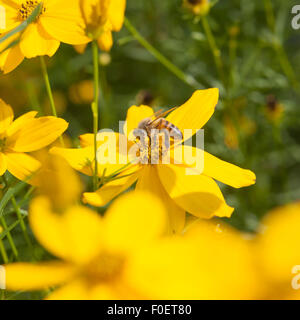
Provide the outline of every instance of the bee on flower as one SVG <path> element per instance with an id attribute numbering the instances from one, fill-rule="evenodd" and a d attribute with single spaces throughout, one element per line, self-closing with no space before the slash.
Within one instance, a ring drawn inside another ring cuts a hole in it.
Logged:
<path id="1" fill-rule="evenodd" d="M 100 181 L 100 187 L 96 192 L 84 193 L 83 198 L 87 203 L 96 206 L 104 206 L 121 193 L 136 183 L 136 189 L 151 192 L 163 200 L 167 205 L 169 216 L 169 232 L 180 232 L 185 224 L 186 211 L 197 217 L 208 219 L 214 216 L 225 217 L 230 217 L 234 209 L 227 205 L 220 189 L 214 179 L 236 188 L 252 185 L 255 181 L 255 174 L 249 170 L 242 169 L 236 166 L 221 160 L 200 149 L 178 143 L 185 128 L 191 128 L 181 139 L 186 141 L 199 131 L 212 115 L 218 100 L 218 89 L 209 89 L 196 91 L 186 103 L 172 111 L 165 119 L 159 118 L 155 120 L 158 127 L 163 123 L 178 133 L 179 140 L 174 140 L 167 148 L 166 156 L 170 158 L 170 163 L 163 163 L 163 155 L 159 148 L 157 153 L 158 163 L 152 163 L 150 157 L 152 152 L 140 148 L 140 142 L 134 134 L 135 130 L 140 128 L 150 123 L 154 113 L 153 109 L 147 106 L 133 106 L 128 110 L 123 134 L 110 132 L 107 137 L 110 143 L 100 156 L 99 160 L 105 157 L 105 151 L 116 150 L 117 158 L 116 163 L 100 163 L 98 170 Z M 94 170 L 93 135 L 88 134 L 80 137 L 82 149 L 53 148 L 50 152 L 63 156 L 73 168 L 91 176 Z M 137 149 L 139 157 L 142 161 L 132 162 L 127 151 L 122 150 L 127 145 L 131 151 Z M 204 160 L 204 167 L 200 168 L 190 163 L 191 155 Z M 104 136 L 101 132 L 97 138 L 100 147 Z M 184 159 L 180 158 L 183 153 L 189 155 Z M 187 174 L 187 169 L 194 174 Z M 147 134 L 144 138 L 149 141 Z"/>

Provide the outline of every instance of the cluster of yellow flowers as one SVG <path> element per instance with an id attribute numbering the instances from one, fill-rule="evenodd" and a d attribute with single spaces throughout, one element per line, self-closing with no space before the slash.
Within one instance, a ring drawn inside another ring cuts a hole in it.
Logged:
<path id="1" fill-rule="evenodd" d="M 1 34 L 4 36 L 21 23 L 25 21 L 40 4 L 40 11 L 35 19 L 34 23 L 29 24 L 22 34 L 17 33 L 0 44 L 0 69 L 3 73 L 7 73 L 13 70 L 22 62 L 24 58 L 32 58 L 47 55 L 51 57 L 55 54 L 59 47 L 61 42 L 74 45 L 82 52 L 87 44 L 93 40 L 97 39 L 99 46 L 102 50 L 110 50 L 113 42 L 112 37 L 112 31 L 119 31 L 123 24 L 126 0 L 68 0 L 64 1 L 56 0 L 46 0 L 40 1 L 22 0 L 1 0 L 0 5 L 5 8 L 6 18 L 6 25 L 5 29 L 0 29 Z M 8 47 L 12 40 L 18 40 L 17 44 L 9 48 L 3 52 L 4 49 Z"/>
<path id="2" fill-rule="evenodd" d="M 36 118 L 37 112 L 29 112 L 14 120 L 13 109 L 0 99 L 0 176 L 4 175 L 7 170 L 15 177 L 37 187 L 37 194 L 29 206 L 29 223 L 35 237 L 45 249 L 58 259 L 52 261 L 33 263 L 12 263 L 6 265 L 6 285 L 8 290 L 48 290 L 47 299 L 231 299 L 298 298 L 299 294 L 292 287 L 293 269 L 300 261 L 299 247 L 300 204 L 292 204 L 271 212 L 262 223 L 263 227 L 255 237 L 233 229 L 214 216 L 230 218 L 234 209 L 227 204 L 215 179 L 236 189 L 254 184 L 256 178 L 254 173 L 221 160 L 206 152 L 200 151 L 205 161 L 202 173 L 190 163 L 177 161 L 178 150 L 198 155 L 200 150 L 194 147 L 174 144 L 169 148 L 173 162 L 169 164 L 134 164 L 119 148 L 121 140 L 132 146 L 135 142 L 129 134 L 144 120 L 153 116 L 155 112 L 147 105 L 129 107 L 123 133 L 111 133 L 117 152 L 117 162 L 113 164 L 103 164 L 95 160 L 95 140 L 97 148 L 104 144 L 102 133 L 80 135 L 80 149 L 65 148 L 51 145 L 67 130 L 68 122 L 54 116 Z M 74 45 L 82 52 L 89 41 L 97 41 L 101 50 L 109 50 L 112 44 L 112 31 L 119 31 L 124 21 L 125 0 L 48 0 L 40 1 L 0 0 L 7 13 L 7 27 L 1 32 L 5 35 L 28 18 L 40 4 L 40 9 L 36 18 L 21 34 L 14 35 L 18 43 L 2 52 L 9 40 L 1 42 L 0 67 L 5 74 L 15 68 L 23 59 L 46 55 L 52 56 L 62 42 Z M 165 119 L 181 130 L 191 129 L 191 134 L 184 136 L 184 140 L 188 139 L 205 125 L 214 112 L 219 96 L 218 88 L 197 90 L 188 101 L 169 114 Z M 97 190 L 82 193 L 83 187 L 74 169 L 90 177 L 97 173 Z M 89 207 L 106 207 L 113 200 L 103 216 Z M 135 190 L 114 199 L 135 184 Z M 195 174 L 187 175 L 186 169 L 194 170 Z M 50 151 L 36 152 L 50 146 Z M 186 1 L 199 5 L 201 1 Z"/>

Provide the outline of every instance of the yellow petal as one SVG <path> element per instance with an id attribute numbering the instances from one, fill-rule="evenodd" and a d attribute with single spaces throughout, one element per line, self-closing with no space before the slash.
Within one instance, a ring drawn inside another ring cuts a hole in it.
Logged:
<path id="1" fill-rule="evenodd" d="M 261 233 L 256 242 L 256 251 L 258 255 L 258 261 L 264 277 L 270 280 L 275 284 L 283 284 L 287 290 L 291 288 L 291 281 L 293 276 L 292 271 L 293 267 L 299 265 L 300 257 L 299 247 L 300 245 L 300 235 L 299 231 L 300 227 L 300 202 L 295 202 L 272 210 L 263 220 Z"/>
<path id="2" fill-rule="evenodd" d="M 66 0 L 62 1 L 58 0 L 47 1 L 45 5 L 47 11 L 39 18 L 40 22 L 48 34 L 49 34 L 54 38 L 62 42 L 75 45 L 82 44 L 90 42 L 90 38 L 85 35 L 85 28 L 83 19 L 81 13 L 79 4 L 79 0 Z"/>
<path id="3" fill-rule="evenodd" d="M 255 183 L 256 177 L 252 171 L 241 168 L 228 162 L 222 160 L 202 150 L 193 147 L 187 146 L 183 146 L 179 145 L 178 148 L 174 148 L 174 155 L 171 151 L 171 157 L 175 158 L 177 162 L 171 162 L 174 163 L 179 163 L 183 165 L 187 168 L 190 168 L 195 171 L 195 173 L 203 174 L 214 179 L 231 186 L 237 188 L 239 188 L 251 185 Z M 177 153 L 177 150 L 180 151 L 179 148 L 182 148 L 184 157 L 180 160 L 180 153 Z M 182 160 L 182 163 L 179 162 Z"/>
<path id="4" fill-rule="evenodd" d="M 144 166 L 139 175 L 138 180 L 135 190 L 146 191 L 150 192 L 162 200 L 165 205 L 166 209 L 168 213 L 168 233 L 174 233 L 172 232 L 178 233 L 182 231 L 184 227 L 186 214 L 184 210 L 177 205 L 169 196 L 163 187 L 160 180 L 158 176 L 157 170 L 155 166 Z"/>
<path id="5" fill-rule="evenodd" d="M 204 169 L 203 174 L 213 178 L 223 183 L 231 186 L 235 188 L 239 188 L 251 185 L 256 182 L 256 176 L 252 171 L 244 169 L 225 161 L 221 160 L 206 152 L 204 152 Z"/>
<path id="6" fill-rule="evenodd" d="M 11 149 L 17 152 L 30 152 L 38 150 L 47 146 L 56 140 L 68 127 L 68 123 L 64 120 L 60 118 L 52 117 L 42 117 L 36 118 L 27 121 L 25 126 L 19 130 L 9 137 L 7 144 Z"/>
<path id="7" fill-rule="evenodd" d="M 0 152 L 0 176 L 1 176 L 5 173 L 7 169 L 7 165 L 6 158 L 4 154 Z"/>
<path id="8" fill-rule="evenodd" d="M 124 132 L 130 140 L 131 139 L 133 138 L 132 133 L 134 129 L 138 128 L 139 122 L 153 115 L 153 109 L 150 107 L 143 105 L 140 106 L 131 106 L 128 110 L 126 120 L 126 122 L 124 126 Z"/>
<path id="9" fill-rule="evenodd" d="M 6 153 L 7 169 L 10 173 L 20 180 L 24 180 L 23 181 L 27 180 L 28 183 L 31 183 L 30 177 L 31 177 L 39 170 L 41 165 L 39 161 L 38 161 L 34 158 L 24 153 Z"/>
<path id="10" fill-rule="evenodd" d="M 172 123 L 181 130 L 184 135 L 184 140 L 187 140 L 189 138 L 205 125 L 212 115 L 213 114 L 218 101 L 219 96 L 219 92 L 217 88 L 211 88 L 213 89 L 201 90 L 195 91 L 191 98 L 184 104 L 176 109 L 170 114 L 167 116 L 167 120 Z M 192 129 L 192 134 L 184 133 L 184 129 Z"/>
<path id="11" fill-rule="evenodd" d="M 93 146 L 94 142 L 94 134 L 84 134 L 79 136 L 80 144 L 80 145 L 82 148 L 90 146 Z"/>
<path id="12" fill-rule="evenodd" d="M 5 10 L 5 19 L 6 19 L 5 23 L 6 25 L 4 29 L 0 29 L 0 33 L 2 34 L 3 33 L 11 30 L 16 27 L 22 22 L 19 16 L 19 12 L 18 12 L 20 4 L 12 0 L 3 0 L 1 1 L 1 5 Z"/>
<path id="13" fill-rule="evenodd" d="M 4 133 L 8 128 L 12 122 L 14 117 L 14 114 L 12 108 L 1 99 L 0 100 L 0 134 Z"/>
<path id="14" fill-rule="evenodd" d="M 16 40 L 19 35 L 17 34 L 16 36 L 12 36 L 7 40 L 0 44 L 0 51 L 2 52 L 0 55 L 0 72 L 4 74 L 6 74 L 10 72 L 16 68 L 24 59 L 24 56 L 21 51 L 20 48 L 19 44 L 15 44 L 12 48 L 6 49 L 12 42 Z M 3 52 L 1 51 L 6 50 Z"/>
<path id="15" fill-rule="evenodd" d="M 200 270 L 198 254 L 195 247 L 191 246 L 186 242 L 175 237 L 170 237 L 168 240 L 160 241 L 155 246 L 154 244 L 150 247 L 146 247 L 142 250 L 136 251 L 128 262 L 125 272 L 125 276 L 129 284 L 139 292 L 146 299 L 196 299 L 201 298 L 200 294 L 201 290 L 201 283 L 198 279 Z"/>
<path id="16" fill-rule="evenodd" d="M 66 212 L 61 215 L 52 212 L 49 200 L 44 197 L 40 197 L 32 201 L 30 208 L 30 213 L 29 217 L 31 227 L 38 241 L 50 252 L 56 256 L 76 264 L 86 264 L 97 256 L 103 243 L 102 236 L 103 233 L 101 217 L 89 209 L 81 206 L 76 206 L 72 207 Z"/>
<path id="17" fill-rule="evenodd" d="M 50 149 L 50 153 L 55 155 L 59 155 L 65 159 L 69 164 L 71 167 L 87 175 L 91 176 L 93 175 L 94 167 L 94 148 L 92 147 L 80 148 L 76 149 L 62 148 L 55 147 Z"/>
<path id="18" fill-rule="evenodd" d="M 87 45 L 88 44 L 81 44 L 79 45 L 74 45 L 74 49 L 75 49 L 77 53 L 82 54 L 85 52 Z"/>
<path id="19" fill-rule="evenodd" d="M 64 159 L 59 156 L 50 155 L 45 149 L 36 155 L 38 159 L 42 164 L 42 167 L 30 182 L 30 183 L 39 186 L 39 193 L 47 196 L 51 201 L 54 208 L 60 211 L 64 211 L 68 207 L 77 203 L 82 191 L 80 178 Z"/>
<path id="20" fill-rule="evenodd" d="M 103 245 L 103 225 L 102 218 L 95 212 L 83 206 L 74 206 L 65 212 L 63 216 L 62 226 L 64 227 L 64 231 L 69 240 L 67 240 L 69 247 L 68 260 L 73 261 L 78 264 L 85 264 L 91 262 L 99 255 Z"/>
<path id="21" fill-rule="evenodd" d="M 160 200 L 150 193 L 139 191 L 135 191 L 121 197 L 112 204 L 105 215 L 105 223 L 106 239 L 110 247 L 119 250 L 123 249 L 126 250 L 142 246 L 157 239 L 166 231 L 167 215 L 165 208 Z"/>
<path id="22" fill-rule="evenodd" d="M 65 263 L 53 261 L 54 262 L 43 262 L 35 264 L 23 263 L 16 263 L 10 264 L 5 267 L 6 275 L 6 283 L 7 289 L 13 291 L 22 290 L 26 291 L 37 290 L 45 289 L 49 287 L 64 283 L 66 281 L 72 277 L 75 271 L 73 267 Z"/>
<path id="23" fill-rule="evenodd" d="M 113 44 L 112 32 L 110 31 L 104 31 L 98 39 L 97 41 L 100 49 L 104 51 L 110 51 L 111 48 Z"/>
<path id="24" fill-rule="evenodd" d="M 95 206 L 104 206 L 118 195 L 127 190 L 130 186 L 134 184 L 137 179 L 138 175 L 136 171 L 138 167 L 134 167 L 124 171 L 120 173 L 119 177 L 124 177 L 109 182 L 107 183 L 95 192 L 87 193 L 83 193 L 83 200 L 88 203 Z M 129 176 L 126 175 L 129 174 Z"/>
<path id="25" fill-rule="evenodd" d="M 111 0 L 110 3 L 108 14 L 109 15 L 109 19 L 112 25 L 114 31 L 118 31 L 122 28 L 124 20 L 125 11 L 126 7 L 126 0 Z"/>
<path id="26" fill-rule="evenodd" d="M 53 56 L 59 47 L 60 43 L 59 41 L 54 39 L 46 33 L 42 26 L 38 23 L 31 23 L 26 29 L 22 35 L 20 43 L 20 48 L 23 54 L 27 58 L 33 58 L 39 56 L 48 55 L 49 57 Z"/>
<path id="27" fill-rule="evenodd" d="M 214 216 L 225 217 L 230 217 L 233 211 L 233 209 L 226 204 L 222 194 L 217 184 L 210 178 L 203 175 L 193 175 L 187 174 L 186 168 L 180 166 L 169 164 L 171 165 L 157 165 L 160 179 L 165 189 L 169 195 L 176 203 L 176 204 L 195 216 L 203 218 L 210 218 Z"/>
<path id="28" fill-rule="evenodd" d="M 259 298 L 263 287 L 263 282 L 256 270 L 253 260 L 253 249 L 252 244 L 249 240 L 245 240 L 243 234 L 227 225 L 220 223 L 198 219 L 198 221 L 191 225 L 185 234 L 185 240 L 190 241 L 191 245 L 195 245 L 199 259 L 198 263 L 199 279 L 202 283 L 199 287 L 199 299 L 248 299 Z"/>
<path id="29" fill-rule="evenodd" d="M 47 297 L 46 296 L 46 300 L 89 300 L 89 291 L 84 281 L 78 278 L 77 279 L 72 281 L 69 283 L 64 285 L 60 288 L 57 289 L 53 292 Z"/>
<path id="30" fill-rule="evenodd" d="M 21 116 L 14 120 L 7 130 L 7 135 L 10 136 L 14 134 L 18 130 L 25 126 L 27 121 L 30 120 L 36 116 L 38 112 L 34 111 L 31 111 Z"/>

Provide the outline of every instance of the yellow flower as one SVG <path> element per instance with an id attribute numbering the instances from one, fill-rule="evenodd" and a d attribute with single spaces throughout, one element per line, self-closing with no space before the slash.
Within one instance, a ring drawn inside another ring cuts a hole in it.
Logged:
<path id="1" fill-rule="evenodd" d="M 61 212 L 70 206 L 77 203 L 82 191 L 82 188 L 80 180 L 68 163 L 61 156 L 50 155 L 47 151 L 43 150 L 36 153 L 36 158 L 40 161 L 42 165 L 40 169 L 30 182 L 38 187 L 38 193 L 47 197 L 51 202 L 52 207 L 57 211 Z"/>
<path id="2" fill-rule="evenodd" d="M 12 108 L 0 99 L 0 175 L 2 176 L 7 170 L 13 175 L 19 179 L 24 180 L 32 175 L 40 167 L 40 163 L 36 159 L 26 153 L 38 150 L 47 146 L 57 139 L 67 128 L 68 126 L 67 122 L 61 119 L 53 117 L 45 117 L 35 118 L 37 112 L 29 112 L 14 120 L 14 114 Z"/>
<path id="3" fill-rule="evenodd" d="M 184 0 L 184 7 L 188 8 L 190 10 L 196 15 L 203 15 L 207 14 L 210 8 L 210 5 L 209 0 Z"/>
<path id="4" fill-rule="evenodd" d="M 38 4 L 42 3 L 42 8 L 40 13 L 35 22 L 31 23 L 22 34 L 19 45 L 20 51 L 18 57 L 20 60 L 22 55 L 27 58 L 31 58 L 44 55 L 53 56 L 57 50 L 61 42 L 72 44 L 81 44 L 86 43 L 90 40 L 85 36 L 83 29 L 84 25 L 79 6 L 79 0 L 46 0 L 42 1 L 34 0 L 33 1 L 27 0 L 0 0 L 0 5 L 4 7 L 6 11 L 6 29 L 0 31 L 3 33 L 12 30 L 29 17 Z"/>
<path id="5" fill-rule="evenodd" d="M 120 139 L 122 145 L 132 146 L 136 143 L 131 140 L 132 130 L 137 128 L 140 122 L 148 117 L 153 116 L 153 109 L 147 106 L 132 106 L 128 111 L 124 131 L 127 135 L 111 133 L 110 137 L 115 138 L 116 146 L 110 145 L 110 148 L 117 150 L 117 163 L 99 165 L 99 175 L 102 179 L 111 176 L 115 173 L 117 178 L 104 184 L 97 192 L 84 194 L 84 200 L 90 204 L 97 206 L 104 206 L 116 196 L 127 189 L 136 182 L 136 189 L 149 191 L 161 198 L 168 208 L 170 220 L 169 232 L 182 230 L 185 223 L 185 212 L 189 212 L 195 216 L 208 219 L 214 216 L 225 217 L 230 217 L 233 211 L 226 203 L 220 189 L 214 179 L 236 188 L 252 185 L 255 181 L 255 174 L 252 172 L 223 161 L 208 153 L 192 147 L 179 145 L 172 145 L 170 151 L 176 159 L 177 151 L 184 151 L 184 154 L 195 154 L 199 157 L 204 157 L 204 169 L 202 173 L 196 168 L 185 162 L 178 164 L 174 160 L 169 164 L 133 164 L 129 162 L 126 168 L 122 170 L 127 160 L 127 154 L 118 148 Z M 212 115 L 218 100 L 218 89 L 209 89 L 196 91 L 186 103 L 169 114 L 166 119 L 177 127 L 183 132 L 187 128 L 191 129 L 192 133 L 184 135 L 185 141 L 200 129 L 209 119 Z M 81 149 L 72 149 L 54 148 L 52 152 L 63 156 L 73 168 L 89 175 L 93 174 L 93 135 L 85 135 L 81 137 Z M 185 169 L 191 169 L 195 174 L 187 175 Z M 100 144 L 102 133 L 98 138 Z"/>
<path id="6" fill-rule="evenodd" d="M 194 252 L 198 253 L 198 261 L 196 264 L 198 268 L 198 278 L 199 286 L 198 299 L 257 299 L 261 294 L 261 282 L 254 263 L 254 254 L 251 241 L 246 239 L 242 233 L 221 222 L 217 221 L 198 219 L 188 226 L 184 234 L 185 241 L 190 241 L 190 246 L 194 246 Z"/>
<path id="7" fill-rule="evenodd" d="M 143 192 L 136 192 L 120 197 L 107 211 L 104 218 L 87 208 L 80 206 L 73 206 L 60 215 L 51 211 L 49 199 L 42 197 L 38 197 L 31 203 L 29 218 L 31 227 L 36 237 L 45 248 L 61 260 L 33 264 L 25 263 L 10 264 L 6 266 L 6 285 L 8 290 L 37 290 L 55 286 L 59 286 L 47 299 L 181 299 L 194 299 L 198 296 L 199 284 L 197 280 L 197 264 L 198 255 L 193 254 L 194 247 L 183 239 L 173 238 L 164 238 L 166 227 L 166 213 L 163 205 L 157 198 L 150 194 Z"/>
<path id="8" fill-rule="evenodd" d="M 260 232 L 254 243 L 254 247 L 256 251 L 257 266 L 266 287 L 265 298 L 270 299 L 300 299 L 299 289 L 300 253 L 300 235 L 299 231 L 300 227 L 300 202 L 298 202 L 280 207 L 273 210 L 264 218 Z M 293 285 L 298 287 L 293 288 Z"/>
<path id="9" fill-rule="evenodd" d="M 87 36 L 92 40 L 97 40 L 100 49 L 105 51 L 109 51 L 113 44 L 112 31 L 119 31 L 122 27 L 124 21 L 124 17 L 126 6 L 126 0 L 80 0 L 80 4 L 82 15 L 84 19 L 85 23 L 85 31 Z M 84 45 L 75 46 L 75 49 L 80 53 L 84 53 L 87 44 L 82 44 Z"/>

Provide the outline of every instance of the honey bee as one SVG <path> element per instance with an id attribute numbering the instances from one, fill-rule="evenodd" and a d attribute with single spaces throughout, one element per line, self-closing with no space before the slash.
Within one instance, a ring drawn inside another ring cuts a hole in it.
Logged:
<path id="1" fill-rule="evenodd" d="M 137 130 L 143 130 L 147 133 L 148 137 L 151 137 L 151 131 L 154 129 L 161 131 L 166 130 L 169 134 L 169 136 L 173 138 L 175 140 L 181 140 L 183 139 L 183 135 L 179 128 L 178 128 L 173 124 L 164 118 L 167 114 L 174 110 L 175 108 L 172 109 L 165 112 L 161 110 L 157 112 L 151 117 L 146 118 L 139 122 Z M 151 118 L 154 117 L 154 119 Z"/>

